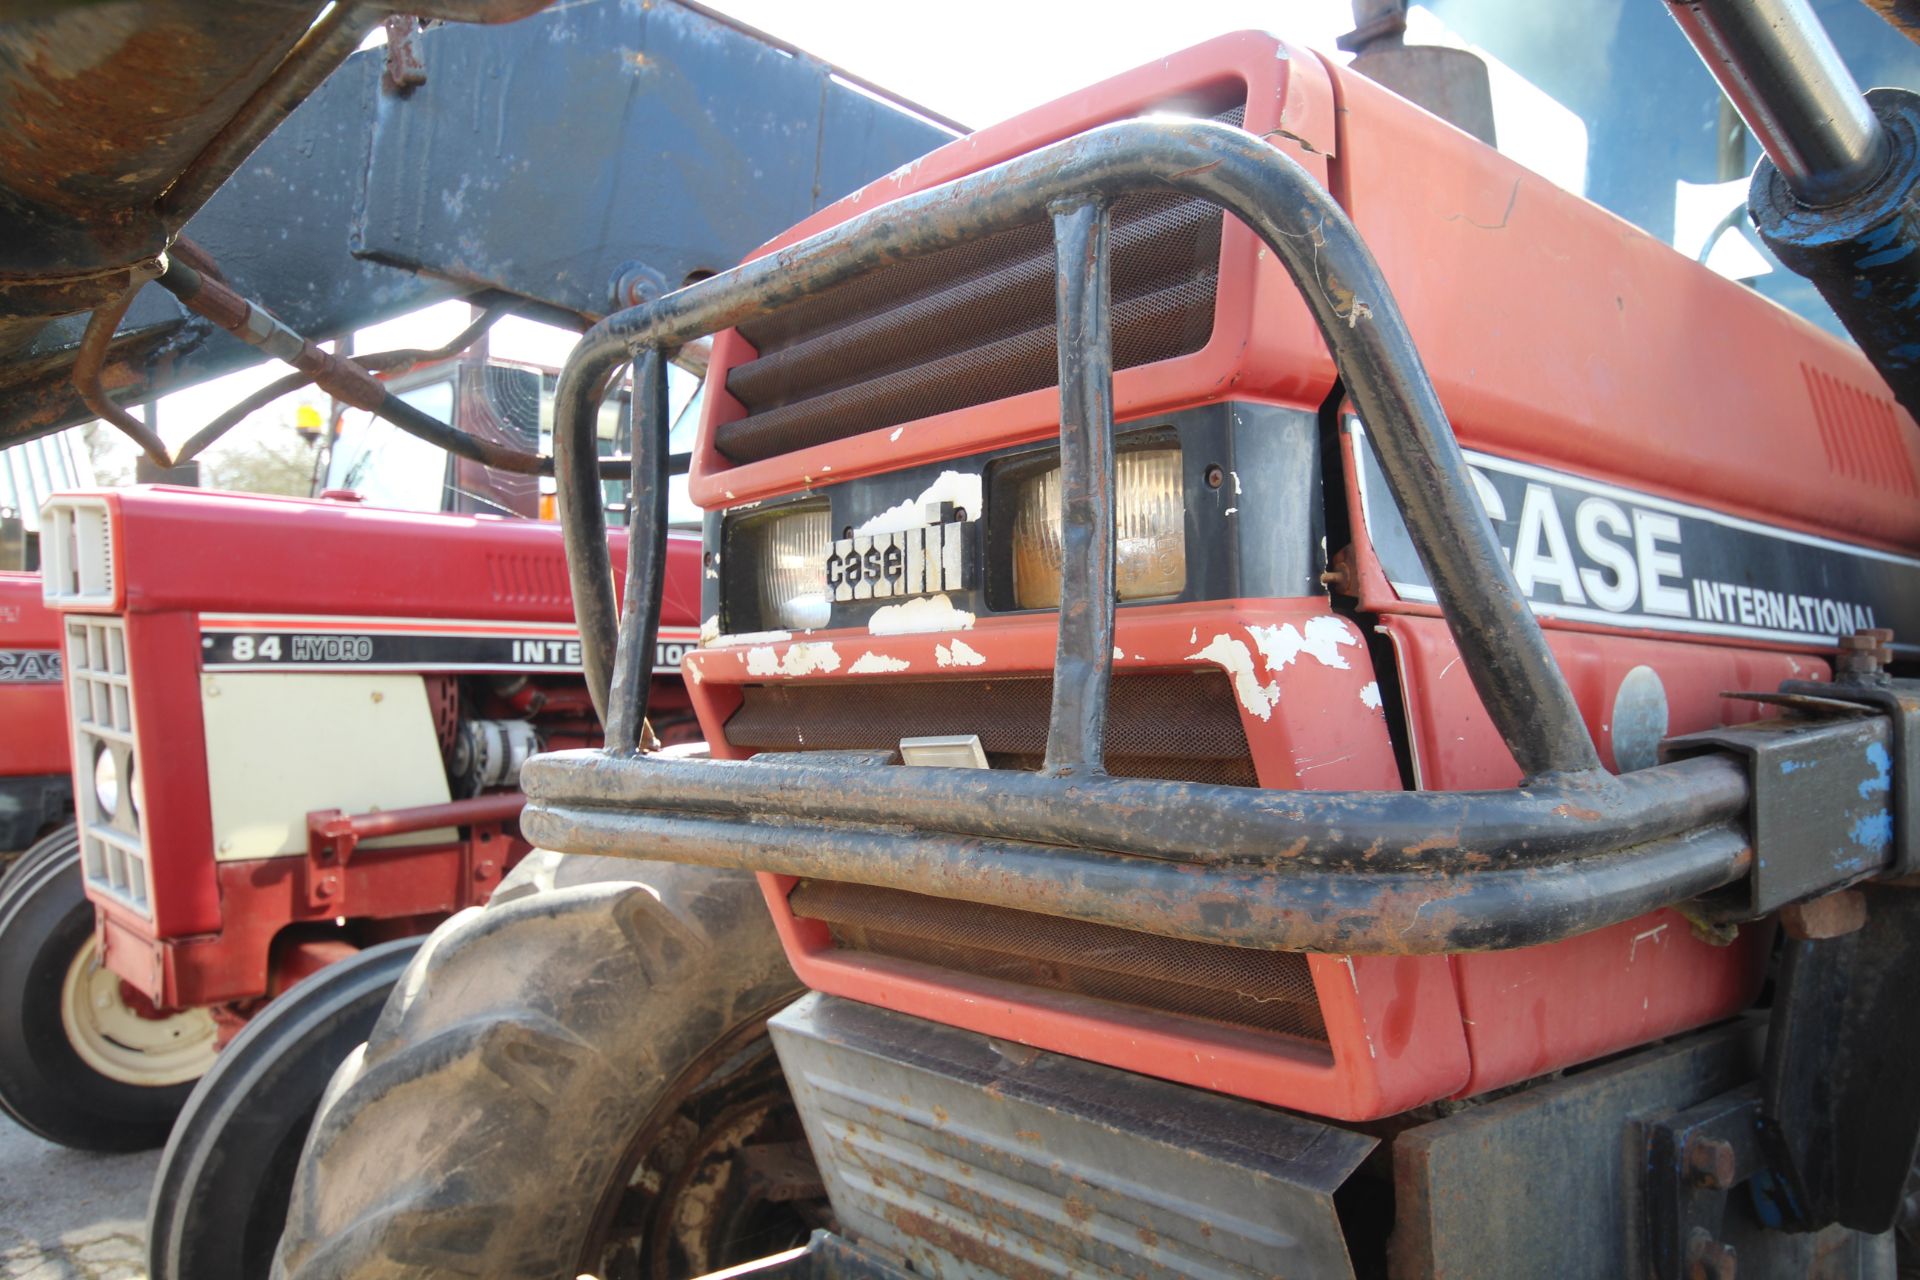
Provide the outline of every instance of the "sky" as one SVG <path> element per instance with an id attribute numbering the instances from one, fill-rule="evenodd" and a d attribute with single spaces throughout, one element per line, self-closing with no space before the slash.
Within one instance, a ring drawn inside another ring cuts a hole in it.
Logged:
<path id="1" fill-rule="evenodd" d="M 1261 27 L 1339 57 L 1334 41 L 1353 25 L 1349 0 L 1154 0 L 976 0 L 965 6 L 939 6 L 888 0 L 710 0 L 714 8 L 974 128 L 984 126 L 1170 52 L 1230 31 Z M 1566 186 L 1578 183 L 1584 160 L 1584 134 L 1569 140 L 1578 123 L 1549 100 L 1526 99 L 1527 86 L 1502 82 L 1497 74 L 1494 86 L 1504 149 Z M 157 416 L 159 434 L 175 447 L 214 414 L 286 370 L 275 361 L 161 398 Z M 465 304 L 446 304 L 357 334 L 356 350 L 438 345 L 466 323 Z M 248 419 L 208 455 L 254 448 L 267 439 L 283 439 L 301 402 L 325 407 L 325 397 L 308 390 L 278 402 Z M 565 336 L 530 322 L 510 322 L 496 330 L 492 347 L 497 355 L 557 365 L 564 356 Z M 1412 36 L 1423 43 L 1454 43 L 1437 24 L 1415 25 Z M 130 471 L 133 446 L 116 444 L 114 461 Z M 1508 123 L 1517 118 L 1528 126 L 1516 132 Z"/>

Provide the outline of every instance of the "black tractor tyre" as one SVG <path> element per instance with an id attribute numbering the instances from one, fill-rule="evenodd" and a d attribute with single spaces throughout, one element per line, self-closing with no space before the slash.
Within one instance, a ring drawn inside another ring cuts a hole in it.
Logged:
<path id="1" fill-rule="evenodd" d="M 7 879 L 14 873 L 27 874 L 36 866 L 51 860 L 77 861 L 79 854 L 79 838 L 76 823 L 69 822 L 48 832 L 15 856 L 7 866 L 5 875 L 0 875 L 0 890 L 4 890 Z"/>
<path id="2" fill-rule="evenodd" d="M 590 1274 L 610 1280 L 698 1275 L 801 1243 L 825 1213 L 816 1190 L 755 1198 L 749 1167 L 784 1169 L 784 1186 L 806 1183 L 811 1164 L 764 1023 L 800 993 L 753 877 L 738 872 L 534 851 L 483 908 L 461 913 L 435 931 L 394 993 L 366 1045 L 340 1067 L 309 1135 L 274 1273 L 281 1280 L 416 1280 L 448 1276 L 535 1280 Z"/>
<path id="3" fill-rule="evenodd" d="M 131 1065 L 120 1079 L 90 1063 L 77 1047 L 63 1015 L 79 957 L 92 949 L 96 911 L 84 894 L 77 830 L 71 826 L 53 832 L 23 854 L 0 887 L 0 1109 L 36 1135 L 72 1148 L 106 1152 L 143 1150 L 162 1145 L 202 1066 L 185 1079 L 175 1079 L 178 1056 L 162 1045 L 153 1049 L 151 1078 L 165 1083 L 143 1084 L 141 1045 L 109 1046 Z M 190 1028 L 196 1046 L 204 1039 L 205 1061 L 211 1062 L 211 1020 L 198 1012 L 175 1020 L 144 1020 L 140 1029 L 164 1038 L 172 1021 Z M 111 1029 L 94 1028 L 88 1034 L 111 1037 Z M 111 1012 L 124 1019 L 133 1015 L 118 1005 Z M 201 1061 L 197 1050 L 186 1060 Z"/>
<path id="4" fill-rule="evenodd" d="M 413 936 L 374 946 L 303 979 L 248 1022 L 199 1082 L 176 1121 L 156 1173 L 148 1217 L 148 1270 L 151 1280 L 259 1280 L 268 1274 L 285 1219 L 300 1153 L 319 1103 L 336 1068 L 368 1037 L 386 999 L 425 939 Z"/>

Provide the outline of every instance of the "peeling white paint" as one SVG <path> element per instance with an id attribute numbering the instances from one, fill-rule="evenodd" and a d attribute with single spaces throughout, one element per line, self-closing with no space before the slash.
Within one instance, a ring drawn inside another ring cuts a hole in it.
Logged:
<path id="1" fill-rule="evenodd" d="M 868 625 L 870 634 L 887 636 L 941 631 L 973 629 L 976 615 L 955 607 L 947 593 L 914 598 L 899 604 L 884 606 L 871 615 Z"/>
<path id="2" fill-rule="evenodd" d="M 1347 971 L 1354 991 L 1359 994 L 1359 986 L 1355 969 L 1351 956 L 1341 956 L 1340 961 Z"/>
<path id="3" fill-rule="evenodd" d="M 1224 516 L 1231 516 L 1237 513 L 1237 506 L 1226 508 L 1223 513 Z"/>
<path id="4" fill-rule="evenodd" d="M 947 502 L 966 510 L 970 517 L 978 516 L 982 509 L 982 476 L 977 473 L 968 474 L 950 470 L 944 472 L 917 497 L 894 505 L 856 527 L 854 536 L 870 536 L 919 528 L 926 524 L 926 508 L 931 504 Z"/>
<path id="5" fill-rule="evenodd" d="M 786 642 L 793 639 L 792 633 L 784 630 L 774 630 L 761 632 L 728 634 L 714 636 L 713 644 L 730 646 L 741 645 L 768 645 Z"/>
<path id="6" fill-rule="evenodd" d="M 1642 941 L 1657 942 L 1669 925 L 1663 923 L 1650 929 L 1641 932 L 1635 935 L 1630 944 L 1629 963 L 1633 963 L 1639 945 Z"/>
<path id="7" fill-rule="evenodd" d="M 757 676 L 800 676 L 821 672 L 834 672 L 840 667 L 840 657 L 832 644 L 825 642 L 801 642 L 789 645 L 783 657 L 771 645 L 751 648 L 745 656 L 748 673 Z"/>
<path id="8" fill-rule="evenodd" d="M 699 643 L 704 647 L 717 641 L 719 634 L 719 620 L 717 614 L 704 619 L 701 625 Z"/>
<path id="9" fill-rule="evenodd" d="M 867 651 L 848 667 L 848 674 L 870 674 L 891 673 L 907 670 L 911 665 L 907 660 Z"/>
<path id="10" fill-rule="evenodd" d="M 1240 480 L 1236 471 L 1229 470 L 1229 475 L 1232 480 L 1234 494 L 1239 497 L 1242 493 L 1242 488 Z"/>
<path id="11" fill-rule="evenodd" d="M 895 427 L 889 436 L 889 443 L 896 442 L 901 438 L 904 431 L 904 427 Z"/>
<path id="12" fill-rule="evenodd" d="M 1187 661 L 1210 661 L 1230 674 L 1236 696 L 1244 708 L 1264 721 L 1269 720 L 1280 694 L 1279 683 L 1261 684 L 1255 672 L 1252 652 L 1244 642 L 1224 634 L 1217 634 L 1201 651 L 1188 656 Z"/>
<path id="13" fill-rule="evenodd" d="M 1113 659 L 1116 661 L 1124 660 L 1126 656 L 1122 649 L 1116 645 L 1113 650 Z"/>
<path id="14" fill-rule="evenodd" d="M 1382 701 L 1377 681 L 1368 683 L 1360 692 L 1360 699 L 1364 706 L 1372 710 L 1379 710 L 1382 705 Z"/>
<path id="15" fill-rule="evenodd" d="M 1289 623 L 1275 627 L 1250 625 L 1247 629 L 1265 659 L 1267 670 L 1276 673 L 1294 663 L 1303 652 L 1329 668 L 1345 670 L 1350 666 L 1339 650 L 1343 647 L 1359 647 L 1360 641 L 1343 619 L 1331 614 L 1309 619 L 1302 630 Z"/>
<path id="16" fill-rule="evenodd" d="M 983 666 L 986 660 L 982 655 L 957 638 L 950 642 L 936 645 L 936 660 L 941 667 L 958 666 Z"/>

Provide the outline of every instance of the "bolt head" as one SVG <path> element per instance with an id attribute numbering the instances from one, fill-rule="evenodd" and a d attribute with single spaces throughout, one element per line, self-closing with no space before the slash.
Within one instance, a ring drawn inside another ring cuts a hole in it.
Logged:
<path id="1" fill-rule="evenodd" d="M 1737 1180 L 1736 1156 L 1732 1144 L 1722 1139 L 1699 1135 L 1689 1142 L 1686 1151 L 1688 1166 L 1704 1186 L 1717 1190 L 1729 1190 Z"/>

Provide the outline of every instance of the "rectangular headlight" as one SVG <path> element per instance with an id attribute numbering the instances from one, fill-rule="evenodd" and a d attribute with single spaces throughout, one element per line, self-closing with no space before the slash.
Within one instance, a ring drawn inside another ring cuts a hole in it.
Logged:
<path id="1" fill-rule="evenodd" d="M 1116 589 L 1120 601 L 1178 595 L 1186 587 L 1184 481 L 1179 447 L 1120 451 L 1116 457 Z M 1020 608 L 1056 608 L 1060 603 L 1062 573 L 1061 474 L 1058 465 L 1023 479 L 1016 488 L 1011 543 L 1015 603 Z"/>
<path id="2" fill-rule="evenodd" d="M 803 630 L 827 626 L 832 607 L 826 591 L 825 571 L 830 537 L 830 512 L 822 507 L 774 516 L 745 531 L 755 544 L 752 549 L 760 617 L 765 625 L 784 630 Z"/>

